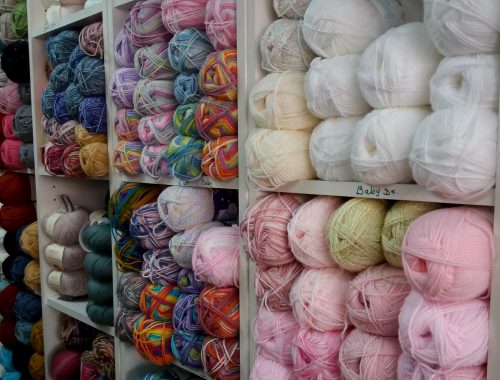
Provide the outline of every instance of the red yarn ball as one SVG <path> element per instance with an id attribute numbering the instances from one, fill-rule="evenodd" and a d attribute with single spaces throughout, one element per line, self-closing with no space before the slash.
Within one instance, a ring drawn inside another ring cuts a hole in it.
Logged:
<path id="1" fill-rule="evenodd" d="M 4 319 L 0 324 L 0 341 L 6 348 L 11 349 L 15 347 L 17 340 L 14 332 L 16 323 L 15 319 Z"/>
<path id="2" fill-rule="evenodd" d="M 0 203 L 4 204 L 13 204 L 27 202 L 31 201 L 31 187 L 29 177 L 28 175 L 9 172 L 5 172 L 7 173 L 0 174 Z"/>
<path id="3" fill-rule="evenodd" d="M 50 174 L 57 175 L 64 175 L 63 166 L 63 154 L 65 150 L 65 146 L 57 144 L 54 144 L 49 142 L 43 146 L 42 151 L 42 161 L 45 166 L 45 168 Z"/>
<path id="4" fill-rule="evenodd" d="M 16 298 L 17 295 L 20 289 L 16 286 L 11 284 L 6 287 L 0 294 L 0 300 L 1 298 L 0 307 L 0 314 L 6 319 L 15 319 L 15 316 L 13 310 Z"/>
<path id="5" fill-rule="evenodd" d="M 81 148 L 77 143 L 70 145 L 63 151 L 62 158 L 63 165 L 62 169 L 64 174 L 71 177 L 80 178 L 85 177 L 86 175 L 81 166 L 80 159 L 80 150 Z"/>
<path id="6" fill-rule="evenodd" d="M 52 358 L 50 364 L 50 374 L 53 380 L 66 380 L 79 379 L 80 375 L 80 367 L 81 353 L 77 351 L 69 349 L 64 348 L 55 353 Z"/>
<path id="7" fill-rule="evenodd" d="M 9 232 L 16 232 L 20 228 L 33 222 L 37 220 L 37 216 L 35 206 L 31 203 L 19 203 L 21 204 L 9 205 L 5 205 L 0 208 L 0 227 L 4 229 Z"/>
<path id="8" fill-rule="evenodd" d="M 240 319 L 239 308 L 239 292 L 237 287 L 227 287 L 217 288 L 212 285 L 207 285 L 200 294 L 198 306 L 198 315 L 201 324 L 206 333 L 214 337 L 221 338 L 234 338 L 238 336 Z"/>

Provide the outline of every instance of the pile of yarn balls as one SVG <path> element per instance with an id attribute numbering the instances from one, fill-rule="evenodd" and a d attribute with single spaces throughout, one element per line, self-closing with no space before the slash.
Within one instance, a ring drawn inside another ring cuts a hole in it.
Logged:
<path id="1" fill-rule="evenodd" d="M 115 238 L 118 242 L 115 252 L 118 268 L 121 272 L 117 289 L 118 310 L 115 316 L 115 327 L 117 335 L 122 342 L 134 345 L 141 356 L 157 365 L 167 365 L 176 360 L 185 365 L 194 368 L 203 368 L 213 378 L 235 379 L 239 377 L 239 230 L 236 226 L 238 211 L 237 192 L 195 187 L 172 186 L 164 189 L 158 186 L 131 183 L 123 185 L 110 196 L 109 214 Z"/>
<path id="2" fill-rule="evenodd" d="M 73 30 L 64 30 L 48 38 L 45 46 L 48 59 L 48 82 L 41 99 L 43 115 L 41 122 L 47 141 L 42 150 L 42 161 L 47 172 L 54 175 L 63 175 L 73 177 L 100 177 L 108 175 L 107 130 L 107 113 L 105 97 L 105 86 L 103 32 L 102 21 L 86 25 L 81 31 Z"/>
<path id="3" fill-rule="evenodd" d="M 231 180 L 238 176 L 236 12 L 236 0 L 146 0 L 137 3 L 133 6 L 126 21 L 115 42 L 115 61 L 120 67 L 114 74 L 110 87 L 110 93 L 117 110 L 115 130 L 119 140 L 113 151 L 112 164 L 119 171 L 131 176 L 143 173 L 155 179 L 171 176 L 181 181 L 195 180 L 204 175 L 219 180 Z"/>

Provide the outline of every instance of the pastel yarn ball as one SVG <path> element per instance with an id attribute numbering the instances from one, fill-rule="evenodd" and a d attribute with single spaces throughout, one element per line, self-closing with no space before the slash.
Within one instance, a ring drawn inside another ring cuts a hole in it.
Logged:
<path id="1" fill-rule="evenodd" d="M 142 169 L 140 163 L 141 156 L 144 145 L 139 141 L 119 141 L 117 145 L 113 148 L 112 157 L 112 163 L 114 168 L 123 173 L 134 176 L 142 173 Z"/>
<path id="2" fill-rule="evenodd" d="M 237 104 L 238 103 L 218 100 L 210 97 L 203 97 L 196 105 L 195 121 L 196 129 L 200 137 L 207 141 L 226 136 L 236 136 L 238 133 L 238 110 Z"/>
<path id="3" fill-rule="evenodd" d="M 187 330 L 191 332 L 199 332 L 203 331 L 201 324 L 199 323 L 198 312 L 199 294 L 186 294 L 182 293 L 180 296 L 178 301 L 174 307 L 173 316 L 173 323 L 175 330 Z"/>
<path id="4" fill-rule="evenodd" d="M 403 304 L 399 319 L 399 340 L 405 352 L 411 352 L 415 359 L 429 366 L 437 366 L 451 370 L 462 367 L 483 365 L 487 361 L 489 317 L 489 302 L 485 300 L 475 299 L 459 302 L 434 302 L 427 300 L 417 291 L 412 291 Z"/>
<path id="5" fill-rule="evenodd" d="M 239 334 L 240 321 L 239 300 L 239 290 L 235 287 L 222 287 L 217 288 L 212 285 L 207 285 L 199 295 L 198 312 L 200 322 L 205 332 L 212 337 L 223 338 L 236 338 Z"/>
<path id="6" fill-rule="evenodd" d="M 176 285 L 167 283 L 166 285 L 147 284 L 144 288 L 141 294 L 139 304 L 141 311 L 145 313 L 147 317 L 160 321 L 172 322 L 173 314 L 173 309 L 180 295 L 180 290 Z"/>
<path id="7" fill-rule="evenodd" d="M 292 366 L 285 366 L 278 363 L 272 360 L 267 359 L 262 355 L 258 354 L 253 364 L 251 372 L 248 380 L 287 380 L 295 377 Z"/>
<path id="8" fill-rule="evenodd" d="M 63 271 L 73 271 L 83 269 L 84 260 L 86 253 L 80 245 L 81 244 L 65 245 L 54 243 L 49 245 L 45 248 L 44 257 L 48 264 L 57 269 Z"/>
<path id="9" fill-rule="evenodd" d="M 85 296 L 87 295 L 87 289 L 88 277 L 85 271 L 82 270 L 78 271 L 67 271 L 63 272 L 58 270 L 52 270 L 47 277 L 48 286 L 54 291 L 62 296 L 73 298 Z"/>
<path id="10" fill-rule="evenodd" d="M 278 17 L 282 18 L 291 19 L 302 19 L 311 0 L 273 0 L 273 7 Z"/>
<path id="11" fill-rule="evenodd" d="M 227 49 L 213 52 L 209 54 L 199 71 L 199 84 L 204 95 L 213 97 L 221 100 L 236 101 L 238 96 L 237 52 L 236 49 Z"/>
<path id="12" fill-rule="evenodd" d="M 346 314 L 346 298 L 349 282 L 353 279 L 353 275 L 347 272 L 337 268 L 328 268 L 324 269 L 306 269 L 296 278 L 290 291 L 290 302 L 296 319 L 302 328 L 312 328 L 319 331 L 343 330 L 347 325 L 345 318 Z"/>
<path id="13" fill-rule="evenodd" d="M 134 107 L 133 99 L 134 95 L 134 92 L 140 78 L 136 70 L 132 68 L 118 68 L 114 73 L 111 83 L 109 87 L 112 99 L 118 109 L 126 108 L 130 108 Z"/>
<path id="14" fill-rule="evenodd" d="M 197 73 L 181 73 L 175 78 L 174 89 L 174 95 L 177 100 L 180 104 L 186 104 L 196 102 L 200 100 L 201 96 L 201 91 L 199 87 L 199 79 Z"/>
<path id="15" fill-rule="evenodd" d="M 205 29 L 205 13 L 206 5 L 208 0 L 190 0 L 186 1 L 182 0 L 167 0 L 162 3 L 162 19 L 166 28 L 170 33 L 174 33 L 190 28 Z"/>
<path id="16" fill-rule="evenodd" d="M 138 49 L 138 47 L 134 45 L 129 37 L 130 30 L 128 26 L 124 26 L 119 32 L 116 38 L 114 45 L 114 58 L 116 62 L 119 66 L 133 68 L 134 66 L 134 62 L 135 54 Z M 128 24 L 130 24 L 130 20 L 128 20 Z"/>
<path id="17" fill-rule="evenodd" d="M 157 285 L 177 284 L 178 275 L 181 269 L 181 267 L 177 264 L 168 248 L 163 248 L 161 249 L 152 249 L 145 252 L 143 256 L 144 260 L 141 273 L 142 276 L 154 284 Z"/>
<path id="18" fill-rule="evenodd" d="M 165 225 L 160 216 L 157 205 L 157 202 L 150 202 L 134 210 L 130 222 L 129 229 L 131 236 L 135 238 L 141 245 L 145 249 L 159 249 L 168 247 L 170 239 L 175 233 Z"/>
<path id="19" fill-rule="evenodd" d="M 157 366 L 168 365 L 175 360 L 171 350 L 171 340 L 174 330 L 171 322 L 157 321 L 153 319 L 149 319 L 143 315 L 136 319 L 134 324 L 133 337 L 134 344 L 138 353 L 145 359 L 150 361 Z"/>
<path id="20" fill-rule="evenodd" d="M 81 229 L 88 220 L 89 212 L 85 209 L 81 207 L 72 205 L 67 208 L 68 203 L 64 200 L 61 207 L 43 217 L 41 223 L 43 231 L 56 243 L 64 245 L 71 245 L 79 243 L 79 233 Z"/>
<path id="21" fill-rule="evenodd" d="M 92 57 L 96 57 L 103 60 L 104 51 L 103 22 L 94 22 L 84 27 L 81 31 L 79 37 L 79 42 L 80 46 L 84 52 L 88 55 Z"/>
<path id="22" fill-rule="evenodd" d="M 204 31 L 193 28 L 188 28 L 176 33 L 170 41 L 168 45 L 168 57 L 173 68 L 178 72 L 198 72 L 203 65 L 208 55 L 214 51 L 213 47 Z"/>
<path id="23" fill-rule="evenodd" d="M 167 150 L 167 162 L 173 177 L 182 181 L 189 181 L 199 178 L 202 174 L 202 169 L 201 164 L 204 145 L 204 140 L 199 139 L 187 136 L 176 136 L 171 142 Z"/>
<path id="24" fill-rule="evenodd" d="M 491 189 L 495 182 L 495 166 L 498 116 L 493 111 L 470 108 L 451 108 L 434 112 L 423 121 L 418 127 L 414 137 L 412 150 L 410 154 L 410 165 L 415 181 L 426 189 L 446 198 L 468 200 L 480 197 Z"/>
<path id="25" fill-rule="evenodd" d="M 174 96 L 174 81 L 158 80 L 140 79 L 135 88 L 133 99 L 134 110 L 143 116 L 151 116 L 159 114 L 162 114 L 174 111 L 178 104 Z"/>
<path id="26" fill-rule="evenodd" d="M 140 163 L 142 171 L 146 174 L 152 177 L 153 179 L 158 180 L 159 178 L 168 176 L 170 173 L 167 160 L 166 155 L 168 149 L 168 145 L 158 145 L 156 146 L 145 146 L 142 151 L 141 156 Z"/>
<path id="27" fill-rule="evenodd" d="M 236 48 L 237 42 L 237 23 L 236 0 L 208 0 L 206 7 L 205 24 L 206 32 L 214 48 L 218 51 L 231 48 Z"/>
<path id="28" fill-rule="evenodd" d="M 405 235 L 402 247 L 403 257 L 403 268 L 410 284 L 428 299 L 441 302 L 448 301 L 459 301 L 480 297 L 487 297 L 489 293 L 491 277 L 493 250 L 492 216 L 485 211 L 468 207 L 455 207 L 431 211 L 412 222 Z"/>
<path id="29" fill-rule="evenodd" d="M 147 279 L 145 279 L 137 273 L 129 272 L 124 272 L 118 280 L 118 286 L 117 284 L 116 294 L 119 301 L 126 309 L 139 311 L 140 309 L 139 305 L 142 292 L 149 283 Z"/>
<path id="30" fill-rule="evenodd" d="M 218 180 L 230 180 L 236 178 L 238 175 L 238 136 L 225 136 L 209 141 L 205 142 L 202 155 L 201 166 L 204 174 Z"/>
<path id="31" fill-rule="evenodd" d="M 151 116 L 146 116 L 141 118 L 137 126 L 138 136 L 142 143 L 147 146 L 169 145 L 176 136 L 176 134 L 173 117 L 176 114 L 170 111 L 165 113 Z M 175 112 L 181 107 L 180 105 Z"/>
<path id="32" fill-rule="evenodd" d="M 325 227 L 332 214 L 342 205 L 342 199 L 338 197 L 322 196 L 317 196 L 298 207 L 294 212 L 292 218 L 289 222 L 287 227 L 290 246 L 292 252 L 296 260 L 306 267 L 319 269 L 336 266 L 328 249 L 326 238 L 326 231 Z"/>
<path id="33" fill-rule="evenodd" d="M 170 38 L 170 33 L 166 30 L 162 20 L 161 6 L 162 2 L 161 0 L 147 0 L 135 3 L 130 11 L 129 16 L 130 21 L 125 23 L 128 36 L 134 45 L 139 46 L 147 46 Z"/>
<path id="34" fill-rule="evenodd" d="M 5 86 L 0 88 L 0 112 L 4 114 L 15 114 L 16 110 L 22 105 L 18 90 L 18 85 L 12 82 L 8 82 Z M 42 97 L 42 108 L 46 109 L 43 104 L 45 104 L 44 100 L 47 100 L 46 95 L 48 99 L 46 107 L 52 107 L 51 101 L 55 95 L 49 91 L 49 94 L 43 94 Z"/>
<path id="35" fill-rule="evenodd" d="M 115 132 L 118 138 L 121 140 L 133 141 L 139 139 L 138 126 L 141 119 L 141 116 L 133 110 L 124 108 L 117 111 L 117 115 L 115 121 Z"/>
<path id="36" fill-rule="evenodd" d="M 134 58 L 134 68 L 141 78 L 158 79 L 166 79 L 171 80 L 175 78 L 177 74 L 176 70 L 171 64 L 169 56 L 169 43 L 165 41 L 142 47 L 136 51 Z"/>

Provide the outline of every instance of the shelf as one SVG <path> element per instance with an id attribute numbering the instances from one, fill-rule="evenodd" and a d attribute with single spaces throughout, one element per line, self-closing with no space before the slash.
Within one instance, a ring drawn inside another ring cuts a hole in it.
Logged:
<path id="1" fill-rule="evenodd" d="M 109 176 L 95 177 L 88 177 L 78 178 L 69 176 L 61 175 L 55 175 L 48 172 L 47 172 L 45 168 L 41 167 L 39 168 L 38 169 L 38 175 L 52 177 L 64 178 L 82 181 L 87 180 L 110 181 L 109 180 Z"/>
<path id="2" fill-rule="evenodd" d="M 68 29 L 74 27 L 82 27 L 91 23 L 103 20 L 102 19 L 102 14 L 105 4 L 104 2 L 81 10 L 67 16 L 55 23 L 46 24 L 43 26 L 34 29 L 32 36 L 36 38 L 43 38 L 65 29 Z"/>
<path id="3" fill-rule="evenodd" d="M 178 361 L 177 360 L 172 363 L 172 364 L 177 367 L 182 369 L 188 372 L 204 379 L 211 380 L 212 378 L 206 374 L 205 374 L 203 370 L 195 368 L 194 368 L 184 365 Z"/>
<path id="4" fill-rule="evenodd" d="M 66 301 L 53 297 L 46 297 L 46 304 L 50 307 L 62 313 L 70 316 L 109 335 L 114 336 L 114 328 L 109 326 L 105 326 L 97 324 L 90 320 L 86 312 L 87 300 L 70 301 Z"/>
<path id="5" fill-rule="evenodd" d="M 0 171 L 5 172 L 11 172 L 23 174 L 35 174 L 35 171 L 31 169 L 18 169 L 14 170 L 10 169 L 2 169 Z"/>
<path id="6" fill-rule="evenodd" d="M 273 192 L 282 192 L 308 194 L 315 195 L 326 195 L 346 197 L 358 197 L 393 200 L 403 200 L 429 202 L 436 202 L 452 204 L 463 204 L 481 206 L 494 206 L 495 198 L 493 189 L 486 193 L 483 197 L 473 200 L 455 200 L 444 198 L 429 192 L 420 186 L 415 184 L 399 184 L 387 186 L 372 186 L 359 182 L 333 182 L 317 180 L 303 180 L 281 187 Z"/>
<path id="7" fill-rule="evenodd" d="M 122 182 L 133 182 L 173 186 L 174 185 L 182 186 L 201 187 L 213 188 L 222 189 L 238 189 L 238 178 L 228 181 L 221 181 L 205 176 L 199 179 L 191 181 L 183 181 L 176 179 L 172 177 L 161 178 L 158 180 L 153 179 L 152 177 L 144 174 L 142 174 L 135 176 L 130 176 L 121 174 L 121 178 Z"/>
<path id="8" fill-rule="evenodd" d="M 114 0 L 113 2 L 113 6 L 116 8 L 123 8 L 128 10 L 130 8 L 138 1 L 136 0 Z"/>

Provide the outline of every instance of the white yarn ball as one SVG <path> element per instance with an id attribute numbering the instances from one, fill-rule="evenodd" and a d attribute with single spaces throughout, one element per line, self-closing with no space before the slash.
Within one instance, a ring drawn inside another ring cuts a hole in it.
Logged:
<path id="1" fill-rule="evenodd" d="M 446 56 L 453 56 L 477 53 L 489 53 L 500 52 L 500 2 L 496 0 L 424 0 L 424 21 L 429 32 L 430 37 L 439 51 Z"/>
<path id="2" fill-rule="evenodd" d="M 310 62 L 314 59 L 315 55 L 308 46 L 303 37 L 301 22 L 297 20 L 278 19 L 269 25 L 261 39 L 260 47 L 261 57 L 261 65 L 264 70 L 271 72 L 295 71 L 304 72 L 308 70 Z"/>
<path id="3" fill-rule="evenodd" d="M 283 73 L 273 73 L 269 74 L 259 81 L 253 88 L 250 94 L 249 101 L 250 112 L 257 126 L 263 128 L 276 129 L 305 130 L 314 128 L 320 120 L 310 113 L 307 107 L 304 91 L 304 74 L 299 72 L 285 72 Z"/>
<path id="4" fill-rule="evenodd" d="M 102 3 L 103 0 L 87 0 L 85 3 L 84 7 L 87 8 L 91 7 L 98 4 Z"/>
<path id="5" fill-rule="evenodd" d="M 362 96 L 357 77 L 357 73 L 361 58 L 359 55 L 347 55 L 324 59 L 317 58 L 311 63 L 310 68 L 305 77 L 305 93 L 308 108 L 312 114 L 320 118 L 325 119 L 332 117 L 345 117 L 363 115 L 369 112 L 371 108 Z"/>
<path id="6" fill-rule="evenodd" d="M 329 181 L 349 182 L 359 180 L 355 175 L 352 169 L 350 159 L 352 142 L 356 125 L 363 117 L 350 117 L 348 118 L 330 118 L 320 123 L 313 131 L 310 142 L 310 159 L 318 178 Z"/>
<path id="7" fill-rule="evenodd" d="M 437 111 L 430 115 L 419 126 L 415 134 L 410 159 L 410 165 L 415 181 L 428 190 L 450 199 L 469 199 L 481 196 L 495 185 L 497 132 L 498 116 L 494 111 L 469 108 L 451 108 Z"/>
<path id="8" fill-rule="evenodd" d="M 273 7 L 278 17 L 282 18 L 291 19 L 302 19 L 311 0 L 273 0 Z"/>
<path id="9" fill-rule="evenodd" d="M 429 82 L 442 57 L 435 48 L 430 39 L 423 23 L 410 23 L 390 30 L 368 46 L 363 54 L 358 72 L 359 85 L 366 101 L 374 108 L 407 107 L 430 105 L 430 87 Z"/>
<path id="10" fill-rule="evenodd" d="M 430 85 L 431 95 L 430 99 L 432 107 L 435 110 L 457 106 L 462 106 L 484 108 L 498 111 L 499 101 L 500 73 L 500 55 L 482 54 L 462 56 L 444 58 L 439 65 L 436 72 L 431 79 Z"/>
<path id="11" fill-rule="evenodd" d="M 415 107 L 413 108 L 391 108 L 373 111 L 360 121 L 355 129 L 351 152 L 351 162 L 354 173 L 364 182 L 371 185 L 387 185 L 399 183 L 408 183 L 413 180 L 409 163 L 409 155 L 411 151 L 414 134 L 419 124 L 431 113 L 430 109 L 423 107 Z"/>
<path id="12" fill-rule="evenodd" d="M 299 180 L 315 179 L 315 174 L 313 169 L 309 160 L 309 148 L 310 132 L 304 131 L 278 131 L 266 129 L 256 129 L 249 135 L 245 145 L 247 172 L 248 178 L 261 189 L 273 190 L 289 183 Z"/>
<path id="13" fill-rule="evenodd" d="M 304 38 L 313 51 L 324 58 L 338 55 L 359 54 L 375 39 L 389 29 L 407 22 L 422 20 L 422 3 L 418 1 L 393 2 L 387 7 L 377 1 L 369 0 L 312 0 L 305 13 L 303 26 Z"/>

